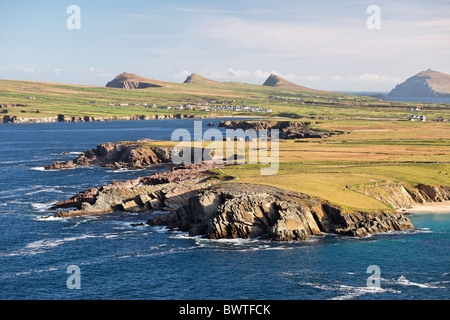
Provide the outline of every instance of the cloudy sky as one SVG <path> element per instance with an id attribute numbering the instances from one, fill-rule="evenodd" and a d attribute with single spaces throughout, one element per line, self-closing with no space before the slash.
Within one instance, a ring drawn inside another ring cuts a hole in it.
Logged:
<path id="1" fill-rule="evenodd" d="M 388 91 L 407 78 L 429 68 L 450 74 L 450 0 L 329 1 L 325 0 L 311 1 L 288 0 L 166 1 L 139 0 L 127 1 L 37 0 L 32 1 L 20 0 L 16 1 L 0 1 L 0 79 L 17 79 L 103 86 L 116 75 L 125 71 L 153 79 L 176 82 L 181 82 L 192 72 L 219 81 L 237 81 L 261 85 L 270 73 L 275 73 L 297 84 L 319 89 L 341 91 Z M 71 4 L 80 8 L 79 20 L 74 20 L 73 12 L 66 13 Z M 379 19 L 367 8 L 375 4 L 380 10 Z M 80 22 L 80 29 L 67 28 L 67 20 L 71 23 Z M 368 28 L 368 19 L 370 26 L 379 23 L 380 28 Z"/>

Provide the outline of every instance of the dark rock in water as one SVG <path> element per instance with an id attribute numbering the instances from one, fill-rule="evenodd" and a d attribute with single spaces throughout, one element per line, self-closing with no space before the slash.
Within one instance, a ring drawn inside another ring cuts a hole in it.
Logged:
<path id="1" fill-rule="evenodd" d="M 75 167 L 73 161 L 58 162 L 58 161 L 53 164 L 45 166 L 45 170 L 53 170 L 70 169 Z"/>
<path id="2" fill-rule="evenodd" d="M 142 223 L 134 223 L 130 224 L 130 226 L 135 227 L 140 226 L 144 226 L 145 224 L 141 222 Z"/>

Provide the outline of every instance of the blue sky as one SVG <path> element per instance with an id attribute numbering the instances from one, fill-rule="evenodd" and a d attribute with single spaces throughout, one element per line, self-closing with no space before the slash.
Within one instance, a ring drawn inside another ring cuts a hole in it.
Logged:
<path id="1" fill-rule="evenodd" d="M 103 86 L 116 75 L 125 71 L 153 79 L 182 83 L 189 73 L 197 73 L 217 81 L 234 81 L 261 84 L 270 73 L 276 73 L 295 83 L 324 90 L 356 91 L 387 91 L 410 76 L 429 68 L 450 74 L 450 0 L 330 1 L 268 1 L 264 0 L 192 1 L 87 1 L 74 0 L 32 1 L 19 0 L 0 3 L 0 79 L 17 79 Z M 65 11 L 72 4 L 80 7 L 81 29 L 69 30 L 65 24 L 69 16 Z M 366 12 L 368 5 L 379 5 L 381 29 L 370 30 L 365 23 L 371 14 Z"/>

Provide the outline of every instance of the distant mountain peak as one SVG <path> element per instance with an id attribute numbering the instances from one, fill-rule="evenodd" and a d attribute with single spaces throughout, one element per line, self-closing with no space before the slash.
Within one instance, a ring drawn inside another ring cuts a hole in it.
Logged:
<path id="1" fill-rule="evenodd" d="M 182 83 L 189 84 L 221 84 L 221 83 L 204 77 L 195 73 L 190 74 L 192 75 L 187 76 L 186 80 Z"/>
<path id="2" fill-rule="evenodd" d="M 402 83 L 397 85 L 388 95 L 394 97 L 417 97 L 440 98 L 446 98 L 450 97 L 450 75 L 437 71 L 431 69 L 427 69 L 409 78 Z"/>
<path id="3" fill-rule="evenodd" d="M 142 77 L 131 73 L 123 72 L 117 76 L 111 81 L 106 84 L 106 87 L 120 88 L 125 89 L 141 89 L 151 87 L 161 87 L 163 86 L 161 81 L 153 80 Z"/>
<path id="4" fill-rule="evenodd" d="M 263 86 L 267 86 L 284 88 L 289 89 L 307 91 L 321 91 L 319 90 L 313 89 L 296 84 L 289 81 L 275 74 L 271 74 L 266 80 L 263 84 Z"/>

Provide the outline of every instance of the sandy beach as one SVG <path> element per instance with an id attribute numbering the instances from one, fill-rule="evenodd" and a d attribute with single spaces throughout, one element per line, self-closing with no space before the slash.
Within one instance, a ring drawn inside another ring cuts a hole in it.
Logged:
<path id="1" fill-rule="evenodd" d="M 398 210 L 396 210 L 400 213 L 436 213 L 434 214 L 443 213 L 450 213 L 450 201 L 446 201 L 442 202 L 435 202 L 422 204 L 418 204 L 410 208 L 402 208 Z"/>

